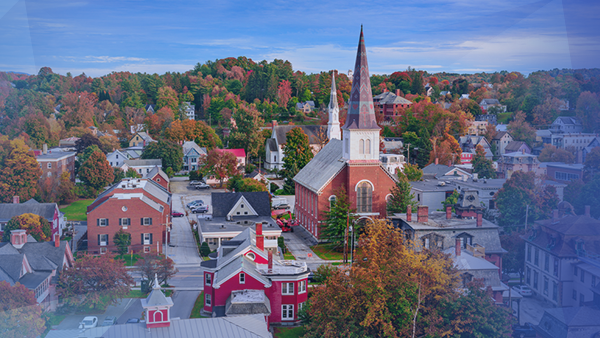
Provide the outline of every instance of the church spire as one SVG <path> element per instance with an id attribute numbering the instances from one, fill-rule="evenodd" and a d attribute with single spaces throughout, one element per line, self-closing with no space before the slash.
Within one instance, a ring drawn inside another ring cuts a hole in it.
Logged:
<path id="1" fill-rule="evenodd" d="M 353 77 L 352 86 L 349 103 L 347 119 L 343 129 L 361 129 L 378 130 L 380 129 L 376 122 L 368 66 L 366 49 L 364 41 L 363 29 L 361 24 L 361 29 L 355 65 Z"/>
<path id="2" fill-rule="evenodd" d="M 328 108 L 328 115 L 329 115 L 327 131 L 327 136 L 329 140 L 333 139 L 337 139 L 341 140 L 341 134 L 339 122 L 339 108 L 337 100 L 337 92 L 335 80 L 335 71 L 332 71 L 332 81 L 330 98 L 330 102 Z"/>

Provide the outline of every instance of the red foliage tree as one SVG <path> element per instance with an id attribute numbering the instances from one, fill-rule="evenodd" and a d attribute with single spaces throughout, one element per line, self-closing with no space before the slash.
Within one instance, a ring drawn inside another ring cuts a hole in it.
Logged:
<path id="1" fill-rule="evenodd" d="M 36 300 L 34 292 L 17 282 L 13 287 L 7 281 L 0 281 L 0 332 L 2 337 L 37 337 L 41 335 L 45 329 L 45 323 L 41 316 L 42 310 Z"/>

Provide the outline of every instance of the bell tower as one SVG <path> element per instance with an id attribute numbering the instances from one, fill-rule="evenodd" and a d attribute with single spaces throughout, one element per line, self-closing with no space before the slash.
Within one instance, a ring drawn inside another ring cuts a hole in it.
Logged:
<path id="1" fill-rule="evenodd" d="M 151 328 L 166 327 L 170 326 L 170 309 L 173 305 L 172 297 L 166 297 L 161 289 L 156 274 L 155 277 L 153 289 L 146 299 L 142 299 L 141 304 L 145 311 L 146 323 L 146 328 Z"/>
<path id="2" fill-rule="evenodd" d="M 337 92 L 335 80 L 335 71 L 332 71 L 332 81 L 330 98 L 330 102 L 328 108 L 328 113 L 329 117 L 328 122 L 327 135 L 329 140 L 334 139 L 341 140 L 341 132 L 339 122 L 339 108 L 337 100 Z"/>

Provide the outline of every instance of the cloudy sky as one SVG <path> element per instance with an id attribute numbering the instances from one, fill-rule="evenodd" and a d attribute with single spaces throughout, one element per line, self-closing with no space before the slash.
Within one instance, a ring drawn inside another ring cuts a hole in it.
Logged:
<path id="1" fill-rule="evenodd" d="M 215 0 L 211 1 L 99 0 L 94 1 L 40 0 L 1 0 L 0 5 L 0 70 L 24 72 L 34 74 L 43 66 L 49 66 L 56 72 L 99 76 L 115 71 L 143 72 L 147 73 L 184 72 L 191 69 L 196 63 L 228 57 L 246 56 L 256 61 L 279 59 L 290 60 L 294 69 L 311 73 L 336 69 L 344 72 L 353 67 L 360 27 L 363 23 L 371 73 L 386 74 L 411 67 L 432 72 L 443 71 L 465 73 L 506 70 L 526 73 L 556 68 L 600 68 L 600 2 L 589 0 L 544 0 L 531 2 L 520 0 L 470 0 L 338 1 L 257 1 Z"/>

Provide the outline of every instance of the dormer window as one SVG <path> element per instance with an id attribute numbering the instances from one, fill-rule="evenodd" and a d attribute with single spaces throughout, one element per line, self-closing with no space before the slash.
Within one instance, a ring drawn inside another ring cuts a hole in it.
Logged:
<path id="1" fill-rule="evenodd" d="M 239 283 L 241 284 L 245 284 L 245 273 L 241 272 L 239 275 Z"/>

